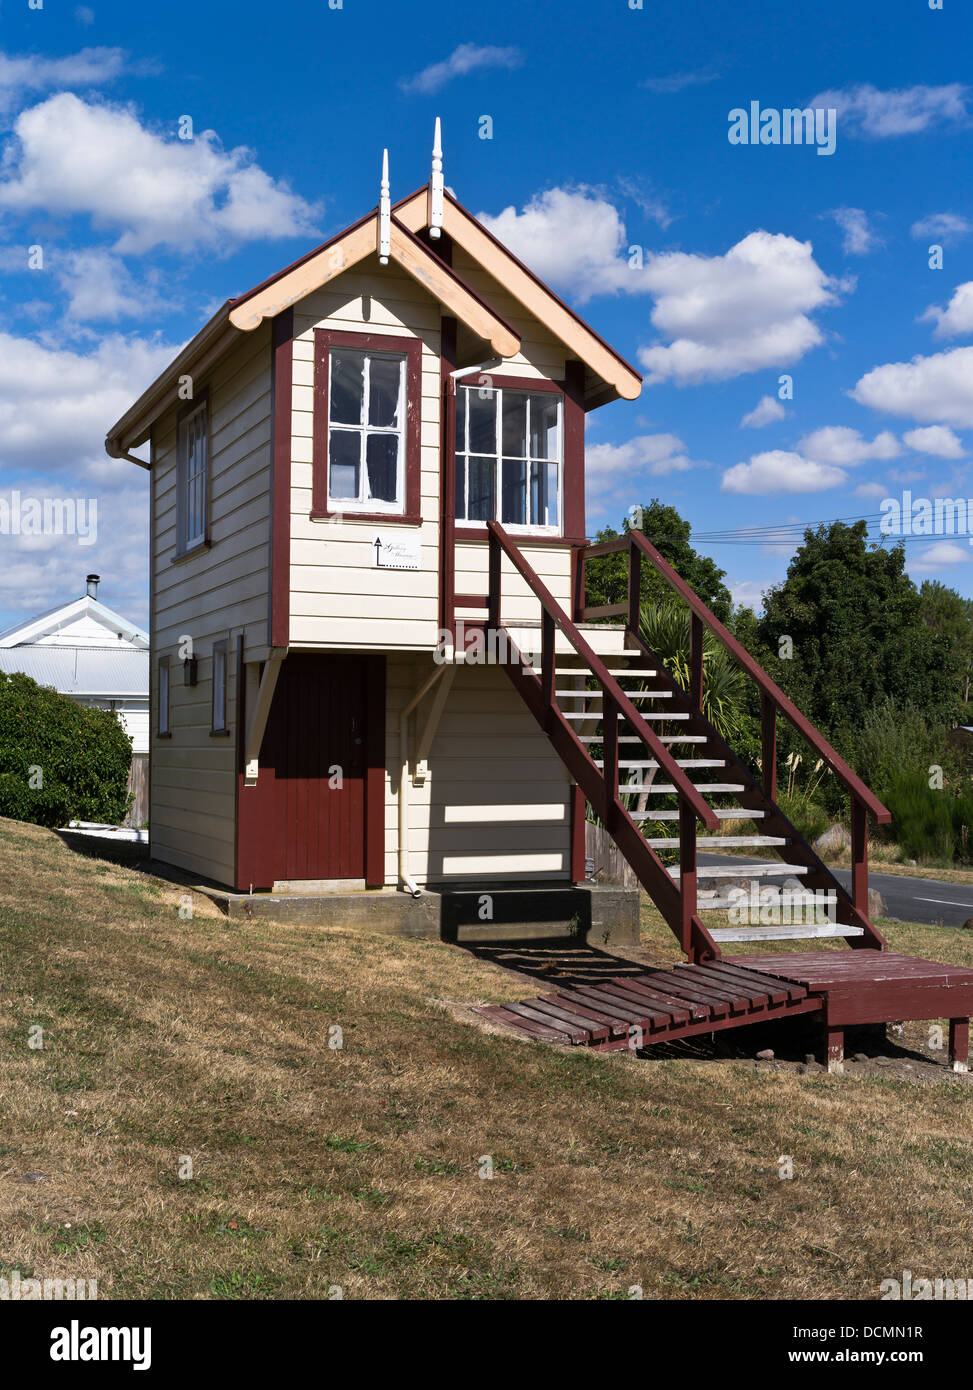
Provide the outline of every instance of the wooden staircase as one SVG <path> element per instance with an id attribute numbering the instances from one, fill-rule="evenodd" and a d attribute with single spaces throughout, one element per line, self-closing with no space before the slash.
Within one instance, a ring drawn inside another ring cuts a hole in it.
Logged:
<path id="1" fill-rule="evenodd" d="M 890 814 L 639 531 L 579 551 L 574 618 L 559 605 L 502 527 L 491 521 L 487 627 L 497 634 L 498 659 L 589 803 L 674 932 L 690 962 L 715 961 L 721 957 L 720 942 L 840 937 L 850 946 L 884 950 L 886 943 L 867 916 L 867 815 L 887 824 Z M 852 892 L 848 893 L 786 817 L 776 801 L 776 723 L 779 712 L 786 716 L 850 792 L 852 803 Z M 762 690 L 762 778 L 758 781 L 702 714 L 704 627 L 708 627 Z M 649 562 L 693 612 L 689 691 L 683 690 L 641 640 L 639 629 L 640 570 Z M 759 922 L 708 930 L 700 913 L 735 905 L 728 889 L 717 891 L 705 884 L 735 879 L 766 884 L 764 905 L 786 920 L 788 907 L 814 919 L 808 895 L 828 904 L 828 920 Z M 505 555 L 542 605 L 541 649 L 538 667 L 530 665 L 502 620 L 501 560 Z M 623 549 L 629 558 L 629 598 L 624 604 L 592 609 L 583 603 L 586 560 Z M 623 617 L 625 649 L 611 656 L 597 656 L 578 627 L 581 621 Z M 745 849 L 761 852 L 761 863 L 706 867 L 698 864 L 698 851 Z M 729 822 L 734 833 L 718 833 Z"/>

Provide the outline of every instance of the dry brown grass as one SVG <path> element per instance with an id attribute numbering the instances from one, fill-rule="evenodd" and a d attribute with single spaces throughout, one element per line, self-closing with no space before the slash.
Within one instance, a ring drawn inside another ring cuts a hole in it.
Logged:
<path id="1" fill-rule="evenodd" d="M 263 923 L 230 924 L 198 896 L 193 920 L 178 919 L 178 891 L 140 873 L 77 857 L 48 832 L 0 820 L 0 1274 L 98 1278 L 102 1298 L 324 1298 L 335 1284 L 350 1298 L 619 1298 L 639 1284 L 650 1298 L 875 1298 L 881 1280 L 907 1267 L 920 1274 L 971 1275 L 967 1228 L 973 1190 L 973 1087 L 943 1070 L 932 1083 L 890 1076 L 834 1077 L 705 1056 L 640 1059 L 518 1042 L 472 1025 L 442 1001 L 503 1000 L 523 995 L 523 982 L 453 946 Z M 973 942 L 960 933 L 894 926 L 894 945 L 965 962 Z M 646 951 L 659 960 L 676 957 L 670 939 L 647 912 Z M 28 1048 L 28 1029 L 38 1023 L 46 1030 L 43 1050 Z M 794 1180 L 778 1179 L 779 1156 L 793 1156 Z M 494 1180 L 478 1178 L 478 1160 L 495 1157 Z M 332 1024 L 345 1032 L 342 1051 L 327 1047 Z M 192 1156 L 195 1177 L 178 1177 L 180 1155 Z"/>

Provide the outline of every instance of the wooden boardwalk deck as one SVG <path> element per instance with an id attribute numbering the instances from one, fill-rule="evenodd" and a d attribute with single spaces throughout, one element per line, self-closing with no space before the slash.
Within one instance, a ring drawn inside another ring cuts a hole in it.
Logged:
<path id="1" fill-rule="evenodd" d="M 492 1022 L 537 1040 L 606 1050 L 637 1049 L 658 1043 L 798 1014 L 821 1013 L 830 1068 L 840 1071 L 843 1055 L 843 1030 L 848 1025 L 912 1019 L 950 1019 L 950 1058 L 956 1070 L 966 1070 L 968 1058 L 968 1020 L 973 1011 L 973 970 L 893 953 L 865 949 L 740 957 L 570 982 L 543 994 L 508 1004 L 475 1006 L 475 1011 Z"/>
<path id="2" fill-rule="evenodd" d="M 729 961 L 702 965 L 678 965 L 669 970 L 655 970 L 566 985 L 543 995 L 508 1004 L 476 1006 L 476 1011 L 489 1020 L 539 1040 L 592 1047 L 603 1051 L 645 1046 L 792 1014 L 821 1011 L 823 1002 L 800 983 L 775 980 Z"/>

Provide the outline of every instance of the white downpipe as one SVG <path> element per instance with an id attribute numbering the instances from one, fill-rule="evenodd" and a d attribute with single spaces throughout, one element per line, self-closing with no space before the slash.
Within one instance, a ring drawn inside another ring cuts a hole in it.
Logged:
<path id="1" fill-rule="evenodd" d="M 400 772 L 398 806 L 398 846 L 399 876 L 404 889 L 416 898 L 422 896 L 422 890 L 409 873 L 408 831 L 409 827 L 409 789 L 410 773 L 408 751 L 408 724 L 409 716 L 432 686 L 436 684 L 448 668 L 441 664 L 431 675 L 400 713 L 399 730 L 400 754 Z"/>

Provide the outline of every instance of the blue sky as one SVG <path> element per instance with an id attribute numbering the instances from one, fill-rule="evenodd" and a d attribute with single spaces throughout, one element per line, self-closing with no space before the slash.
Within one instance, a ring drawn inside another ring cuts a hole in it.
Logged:
<path id="1" fill-rule="evenodd" d="M 973 199 L 973 91 L 965 85 L 973 26 L 965 0 L 864 0 L 813 8 L 756 1 L 628 4 L 497 0 L 481 12 L 429 1 L 421 6 L 362 0 L 275 4 L 42 0 L 0 1 L 0 496 L 95 498 L 98 539 L 0 535 L 0 627 L 81 592 L 89 569 L 103 574 L 102 598 L 137 622 L 147 621 L 147 487 L 139 469 L 103 457 L 104 431 L 223 299 L 241 292 L 375 205 L 382 146 L 389 146 L 393 198 L 427 181 L 434 115 L 443 117 L 446 183 L 647 376 L 640 400 L 607 406 L 588 418 L 589 531 L 618 522 L 628 507 L 659 495 L 679 508 L 725 570 L 737 598 L 759 604 L 761 590 L 782 577 L 795 544 L 789 531 L 741 539 L 714 534 L 878 514 L 883 496 L 966 497 L 973 494 Z M 838 111 L 834 154 L 806 145 L 731 145 L 728 113 L 754 102 L 764 110 L 813 106 Z M 973 549 L 965 535 L 909 540 L 909 570 L 973 594 Z M 793 400 L 778 399 L 781 374 L 793 377 Z M 931 245 L 942 246 L 942 269 L 929 268 Z M 189 116 L 194 140 L 179 140 L 179 121 Z M 481 117 L 492 117 L 492 139 L 480 139 Z"/>

